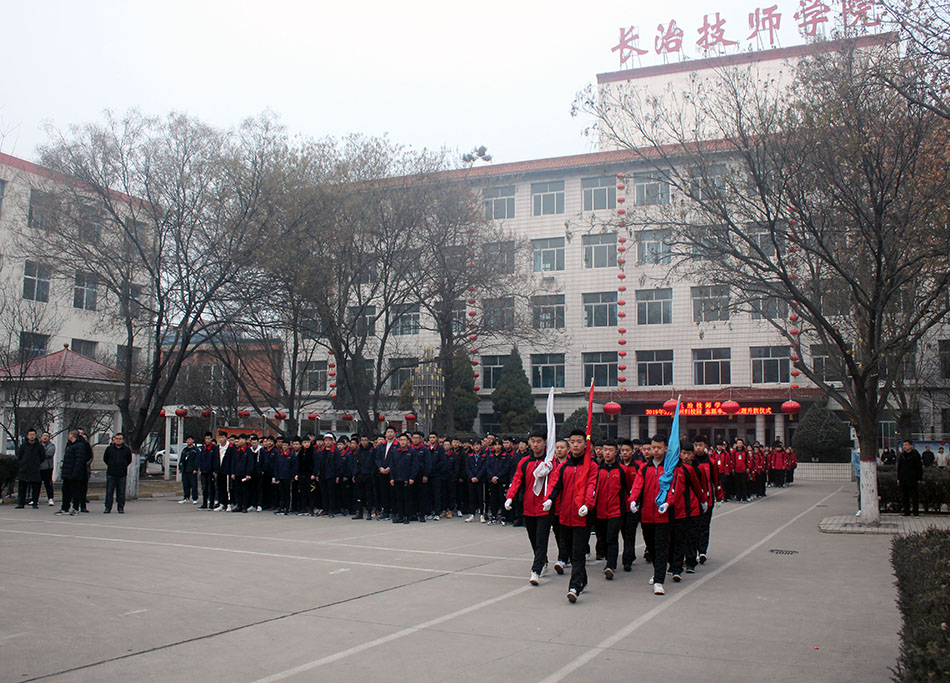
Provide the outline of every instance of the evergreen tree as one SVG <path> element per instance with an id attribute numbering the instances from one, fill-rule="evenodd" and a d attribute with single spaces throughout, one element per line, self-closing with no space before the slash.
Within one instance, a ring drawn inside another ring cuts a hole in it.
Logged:
<path id="1" fill-rule="evenodd" d="M 792 445 L 801 456 L 808 459 L 815 458 L 824 462 L 844 462 L 848 460 L 848 447 L 851 441 L 848 426 L 823 404 L 815 402 L 803 415 L 792 440 Z"/>
<path id="2" fill-rule="evenodd" d="M 412 382 L 411 378 L 404 381 L 401 387 L 400 394 L 397 405 L 397 409 L 401 411 L 413 411 L 414 397 L 412 387 Z"/>
<path id="3" fill-rule="evenodd" d="M 530 384 L 525 373 L 521 357 L 515 346 L 501 369 L 496 387 L 491 396 L 496 413 L 500 416 L 502 432 L 508 434 L 527 434 L 537 420 L 539 414 L 535 407 Z"/>
<path id="4" fill-rule="evenodd" d="M 587 423 L 587 408 L 583 406 L 578 408 L 568 416 L 561 428 L 560 433 L 560 438 L 566 439 L 572 430 L 579 429 L 585 432 Z M 595 421 L 592 422 L 591 436 L 594 441 L 606 439 L 605 429 Z"/>
<path id="5" fill-rule="evenodd" d="M 454 375 L 455 385 L 455 403 L 454 428 L 457 433 L 470 433 L 477 414 L 477 397 L 474 392 L 475 380 L 474 373 L 471 363 L 463 352 L 458 354 L 455 360 Z"/>

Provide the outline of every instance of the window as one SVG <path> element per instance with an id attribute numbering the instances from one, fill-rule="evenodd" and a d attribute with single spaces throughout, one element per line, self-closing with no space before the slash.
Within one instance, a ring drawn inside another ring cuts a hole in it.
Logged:
<path id="1" fill-rule="evenodd" d="M 141 302 L 143 287 L 139 285 L 125 283 L 123 286 L 122 297 L 120 304 L 120 314 L 124 317 L 135 319 L 140 315 L 142 308 Z"/>
<path id="2" fill-rule="evenodd" d="M 394 316 L 393 335 L 418 335 L 420 328 L 420 306 L 417 302 L 416 304 L 398 304 L 394 306 Z"/>
<path id="3" fill-rule="evenodd" d="M 487 330 L 506 330 L 514 328 L 514 297 L 504 297 L 506 298 L 486 299 L 484 302 L 484 323 Z"/>
<path id="4" fill-rule="evenodd" d="M 785 383 L 789 381 L 790 359 L 790 348 L 786 346 L 772 346 L 770 347 L 750 347 L 750 354 L 752 361 L 752 383 Z"/>
<path id="5" fill-rule="evenodd" d="M 592 380 L 597 387 L 607 386 L 618 386 L 618 352 L 593 352 L 582 354 L 582 358 L 584 374 L 584 386 L 589 387 Z"/>
<path id="6" fill-rule="evenodd" d="M 49 267 L 30 261 L 26 261 L 24 266 L 23 297 L 25 299 L 41 302 L 49 302 L 49 291 L 51 275 L 51 271 Z"/>
<path id="7" fill-rule="evenodd" d="M 46 354 L 49 336 L 32 332 L 21 331 L 20 336 L 20 352 L 22 356 L 32 358 L 41 356 Z"/>
<path id="8" fill-rule="evenodd" d="M 371 254 L 365 253 L 358 259 L 356 266 L 356 283 L 360 285 L 372 284 L 376 282 L 378 278 L 378 263 L 376 257 Z"/>
<path id="9" fill-rule="evenodd" d="M 56 204 L 55 196 L 51 193 L 39 191 L 34 189 L 30 191 L 28 218 L 28 223 L 29 227 L 37 229 L 48 230 L 52 228 L 55 216 Z"/>
<path id="10" fill-rule="evenodd" d="M 602 412 L 596 412 L 592 415 L 593 419 L 592 422 L 600 426 L 605 438 L 616 440 L 619 434 L 619 421 Z"/>
<path id="11" fill-rule="evenodd" d="M 301 333 L 305 339 L 318 339 L 325 336 L 325 332 L 324 327 L 315 309 L 310 307 L 306 307 L 301 309 L 299 318 L 300 322 Z"/>
<path id="12" fill-rule="evenodd" d="M 750 302 L 751 316 L 753 320 L 778 320 L 788 318 L 788 306 L 786 302 L 774 297 L 768 297 L 755 299 Z"/>
<path id="13" fill-rule="evenodd" d="M 140 353 L 140 349 L 134 347 L 130 347 L 126 345 L 117 345 L 116 350 L 116 367 L 123 371 L 130 367 L 135 368 L 138 363 Z"/>
<path id="14" fill-rule="evenodd" d="M 637 256 L 639 264 L 667 265 L 671 263 L 671 248 L 669 243 L 670 235 L 669 230 L 642 230 L 637 237 Z"/>
<path id="15" fill-rule="evenodd" d="M 531 354 L 532 370 L 532 387 L 536 389 L 554 387 L 559 388 L 564 387 L 565 375 L 565 354 Z"/>
<path id="16" fill-rule="evenodd" d="M 534 216 L 558 214 L 564 214 L 564 180 L 559 181 L 541 182 L 531 184 L 533 211 Z"/>
<path id="17" fill-rule="evenodd" d="M 467 314 L 466 304 L 465 301 L 457 300 L 452 303 L 451 320 L 453 334 L 458 335 L 462 334 L 465 330 Z"/>
<path id="18" fill-rule="evenodd" d="M 691 287 L 691 293 L 693 305 L 693 314 L 694 322 L 698 323 L 729 320 L 729 287 L 724 285 L 717 286 L 697 286 Z"/>
<path id="19" fill-rule="evenodd" d="M 594 293 L 586 293 L 582 295 L 585 312 L 585 327 L 612 327 L 617 325 L 617 292 L 596 292 Z"/>
<path id="20" fill-rule="evenodd" d="M 97 343 L 94 341 L 72 338 L 70 347 L 72 351 L 89 358 L 95 358 Z"/>
<path id="21" fill-rule="evenodd" d="M 78 224 L 77 232 L 79 241 L 85 244 L 98 244 L 101 236 L 101 225 L 102 221 L 100 215 L 93 209 L 89 207 L 81 207 L 79 211 Z"/>
<path id="22" fill-rule="evenodd" d="M 354 362 L 354 366 L 357 372 L 361 372 L 361 377 L 357 377 L 358 381 L 362 380 L 364 388 L 370 388 L 374 387 L 375 377 L 375 364 L 373 359 L 362 359 L 362 363 L 355 359 Z"/>
<path id="23" fill-rule="evenodd" d="M 655 351 L 637 351 L 636 356 L 638 376 L 638 386 L 660 386 L 671 385 L 673 381 L 673 350 L 657 350 Z"/>
<path id="24" fill-rule="evenodd" d="M 516 252 L 515 243 L 512 239 L 503 241 L 488 243 L 484 246 L 484 252 L 490 263 L 490 268 L 495 272 L 506 274 L 514 273 L 515 269 L 515 258 Z"/>
<path id="25" fill-rule="evenodd" d="M 582 242 L 584 249 L 584 268 L 617 267 L 616 233 L 603 233 L 599 234 L 582 235 Z"/>
<path id="26" fill-rule="evenodd" d="M 305 363 L 301 371 L 302 391 L 306 393 L 326 392 L 328 379 L 328 363 L 325 359 L 320 361 L 309 361 Z"/>
<path id="27" fill-rule="evenodd" d="M 658 173 L 640 173 L 634 175 L 634 179 L 635 201 L 638 206 L 668 204 L 670 200 L 670 191 L 669 184 L 664 180 L 662 175 Z"/>
<path id="28" fill-rule="evenodd" d="M 749 226 L 747 236 L 766 257 L 774 257 L 777 253 L 775 241 L 779 239 L 779 233 L 773 231 L 767 226 L 756 225 L 754 224 Z"/>
<path id="29" fill-rule="evenodd" d="M 731 384 L 731 348 L 710 348 L 708 349 L 693 349 L 694 379 L 694 385 Z"/>
<path id="30" fill-rule="evenodd" d="M 563 237 L 549 238 L 532 240 L 533 262 L 533 272 L 562 271 L 565 267 L 565 246 Z"/>
<path id="31" fill-rule="evenodd" d="M 670 324 L 672 321 L 672 288 L 661 288 L 663 289 L 636 290 L 637 312 L 637 325 Z"/>
<path id="32" fill-rule="evenodd" d="M 515 185 L 510 185 L 491 188 L 484 191 L 486 218 L 492 220 L 515 218 Z"/>
<path id="33" fill-rule="evenodd" d="M 692 173 L 692 179 L 690 185 L 690 196 L 695 199 L 700 199 L 706 201 L 717 198 L 721 193 L 725 183 L 725 166 L 719 165 L 704 169 L 694 169 Z"/>
<path id="34" fill-rule="evenodd" d="M 91 311 L 95 311 L 97 306 L 97 297 L 98 279 L 95 275 L 81 271 L 77 271 L 75 276 L 74 293 L 74 299 L 73 304 L 74 308 Z"/>
<path id="35" fill-rule="evenodd" d="M 208 386 L 212 396 L 219 397 L 223 395 L 226 389 L 227 382 L 226 379 L 226 370 L 223 365 L 215 364 L 205 364 L 200 367 L 201 380 Z"/>
<path id="36" fill-rule="evenodd" d="M 616 209 L 617 200 L 616 177 L 596 177 L 594 178 L 583 178 L 582 183 L 584 211 L 593 211 L 607 209 Z"/>
<path id="37" fill-rule="evenodd" d="M 533 327 L 536 329 L 560 329 L 564 327 L 565 321 L 565 298 L 563 294 L 556 295 L 536 296 L 531 298 L 532 306 Z"/>
<path id="38" fill-rule="evenodd" d="M 418 358 L 410 357 L 405 358 L 394 358 L 390 359 L 390 368 L 391 372 L 390 379 L 390 389 L 394 392 L 400 392 L 404 384 L 412 379 L 414 369 L 418 364 Z"/>
<path id="39" fill-rule="evenodd" d="M 376 311 L 375 306 L 353 306 L 349 308 L 349 318 L 356 334 L 362 336 L 375 336 L 375 325 Z"/>
<path id="40" fill-rule="evenodd" d="M 938 349 L 940 368 L 940 375 L 941 379 L 950 379 L 950 339 L 946 340 L 938 340 Z"/>
<path id="41" fill-rule="evenodd" d="M 813 371 L 818 378 L 826 382 L 841 382 L 844 374 L 840 358 L 833 358 L 824 345 L 818 344 L 811 345 L 812 366 Z"/>
<path id="42" fill-rule="evenodd" d="M 6 181 L 0 179 L 0 215 L 2 215 L 2 207 Z"/>
<path id="43" fill-rule="evenodd" d="M 487 389 L 493 389 L 497 386 L 497 382 L 502 368 L 509 356 L 505 355 L 492 355 L 488 356 L 482 356 L 481 361 L 481 365 L 483 369 L 483 383 L 480 385 Z"/>

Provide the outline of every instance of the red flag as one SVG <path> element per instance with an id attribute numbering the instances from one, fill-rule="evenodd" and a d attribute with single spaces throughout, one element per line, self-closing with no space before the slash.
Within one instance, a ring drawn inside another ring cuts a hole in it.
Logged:
<path id="1" fill-rule="evenodd" d="M 575 469 L 575 487 L 574 496 L 575 510 L 586 503 L 584 502 L 589 471 L 593 461 L 592 454 L 592 443 L 591 439 L 592 427 L 594 382 L 592 378 L 588 400 L 588 413 L 586 429 L 586 438 L 584 458 L 582 464 Z"/>

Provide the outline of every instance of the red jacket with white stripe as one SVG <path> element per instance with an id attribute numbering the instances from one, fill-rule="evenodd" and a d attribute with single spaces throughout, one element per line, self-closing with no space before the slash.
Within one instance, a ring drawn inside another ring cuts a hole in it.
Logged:
<path id="1" fill-rule="evenodd" d="M 748 451 L 744 449 L 736 449 L 732 451 L 731 456 L 733 470 L 736 474 L 747 473 L 749 468 L 749 459 L 750 455 Z"/>
<path id="2" fill-rule="evenodd" d="M 590 515 L 594 509 L 597 478 L 599 470 L 597 464 L 592 458 L 587 472 L 587 477 L 584 487 L 583 501 L 579 504 L 574 500 L 577 472 L 584 458 L 577 459 L 570 457 L 549 475 L 548 486 L 549 492 L 548 497 L 555 502 L 556 508 L 560 523 L 565 526 L 576 527 L 584 527 L 587 523 L 586 518 L 579 515 L 578 511 L 581 505 L 586 505 Z"/>
<path id="3" fill-rule="evenodd" d="M 628 489 L 626 478 L 626 473 L 623 467 L 616 461 L 612 464 L 600 464 L 596 488 L 596 511 L 597 519 L 611 519 L 620 517 L 626 505 Z"/>
<path id="4" fill-rule="evenodd" d="M 689 517 L 698 517 L 702 512 L 701 503 L 708 503 L 706 495 L 695 467 L 691 464 L 680 462 L 674 470 L 674 477 L 667 498 L 677 520 Z"/>
<path id="5" fill-rule="evenodd" d="M 642 465 L 637 475 L 633 486 L 631 490 L 629 500 L 637 500 L 641 513 L 641 521 L 646 524 L 667 523 L 671 521 L 669 510 L 665 513 L 661 514 L 658 509 L 656 502 L 656 498 L 659 492 L 659 479 L 664 470 L 663 461 L 657 464 L 651 459 Z"/>
<path id="6" fill-rule="evenodd" d="M 783 470 L 786 468 L 786 454 L 784 450 L 780 448 L 776 448 L 771 454 L 771 458 L 770 469 Z"/>
<path id="7" fill-rule="evenodd" d="M 733 469 L 731 455 L 727 450 L 720 450 L 716 449 L 710 457 L 716 464 L 720 474 L 727 475 L 732 475 Z"/>
<path id="8" fill-rule="evenodd" d="M 542 509 L 546 496 L 543 490 L 540 495 L 535 495 L 533 488 L 535 480 L 534 471 L 544 460 L 544 455 L 538 458 L 531 455 L 522 458 L 518 464 L 511 484 L 507 491 L 506 498 L 511 499 L 515 498 L 519 490 L 524 487 L 523 511 L 525 516 L 534 517 L 539 517 L 549 514 Z"/>

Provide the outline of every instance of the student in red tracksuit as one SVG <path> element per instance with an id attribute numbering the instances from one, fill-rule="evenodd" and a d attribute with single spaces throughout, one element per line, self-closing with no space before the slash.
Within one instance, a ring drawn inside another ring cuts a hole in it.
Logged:
<path id="1" fill-rule="evenodd" d="M 735 496 L 733 469 L 731 454 L 726 446 L 725 442 L 719 442 L 714 453 L 711 458 L 716 464 L 719 471 L 720 480 L 723 490 L 723 500 L 732 500 Z"/>
<path id="2" fill-rule="evenodd" d="M 673 514 L 673 551 L 670 562 L 670 568 L 675 583 L 681 581 L 685 559 L 686 573 L 695 573 L 697 562 L 698 533 L 700 516 L 708 509 L 706 494 L 697 471 L 693 463 L 694 454 L 692 442 L 684 440 L 681 444 L 680 462 L 676 467 L 668 496 Z"/>
<path id="3" fill-rule="evenodd" d="M 738 502 L 749 502 L 748 484 L 749 480 L 748 474 L 750 454 L 746 448 L 743 439 L 737 439 L 735 447 L 731 453 L 731 463 L 733 467 L 733 475 L 735 487 L 735 496 Z"/>
<path id="4" fill-rule="evenodd" d="M 775 441 L 773 445 L 773 449 L 771 454 L 770 469 L 771 478 L 773 486 L 778 487 L 784 487 L 785 482 L 786 460 L 786 454 L 781 441 Z"/>
<path id="5" fill-rule="evenodd" d="M 710 525 L 715 501 L 723 501 L 723 492 L 719 482 L 718 468 L 707 452 L 707 441 L 705 436 L 701 435 L 694 438 L 694 462 L 706 495 L 708 506 L 707 510 L 701 515 L 699 522 L 698 541 L 697 549 L 699 564 L 706 564 L 710 533 Z"/>
<path id="6" fill-rule="evenodd" d="M 629 496 L 629 508 L 632 513 L 641 512 L 641 525 L 648 555 L 653 559 L 654 574 L 650 580 L 655 594 L 662 596 L 665 592 L 663 584 L 667 569 L 670 534 L 670 516 L 667 502 L 660 509 L 655 502 L 660 489 L 659 480 L 664 471 L 664 461 L 667 449 L 667 437 L 661 433 L 653 437 L 650 446 L 652 457 L 641 466 Z"/>
<path id="7" fill-rule="evenodd" d="M 625 572 L 631 571 L 633 563 L 636 559 L 636 534 L 640 521 L 640 513 L 631 513 L 628 504 L 624 504 L 621 526 L 621 536 L 623 543 L 622 564 Z M 643 461 L 635 458 L 634 444 L 629 440 L 621 440 L 620 453 L 620 465 L 624 470 L 626 478 L 626 487 L 628 491 L 632 488 L 638 472 Z"/>
<path id="8" fill-rule="evenodd" d="M 786 485 L 792 485 L 794 481 L 794 472 L 797 466 L 797 455 L 791 447 L 786 450 L 785 469 L 785 481 Z"/>
<path id="9" fill-rule="evenodd" d="M 514 473 L 511 484 L 507 491 L 504 506 L 507 511 L 511 511 L 519 492 L 523 497 L 523 522 L 527 532 L 534 556 L 529 582 L 533 585 L 537 585 L 548 564 L 547 553 L 551 523 L 551 514 L 543 509 L 544 502 L 546 498 L 546 491 L 542 488 L 539 495 L 534 493 L 535 475 L 536 468 L 543 463 L 546 453 L 546 437 L 542 432 L 534 431 L 528 438 L 529 454 L 520 459 Z"/>
<path id="10" fill-rule="evenodd" d="M 618 461 L 618 447 L 616 441 L 608 440 L 602 445 L 602 455 L 603 461 L 600 465 L 596 489 L 596 508 L 595 529 L 598 546 L 603 547 L 606 563 L 603 572 L 606 579 L 611 580 L 616 570 L 619 551 L 619 534 L 629 489 L 626 472 Z"/>
<path id="11" fill-rule="evenodd" d="M 590 531 L 587 516 L 595 503 L 595 492 L 598 470 L 591 453 L 587 453 L 588 443 L 585 433 L 580 430 L 573 430 L 569 438 L 570 457 L 549 476 L 549 495 L 542 507 L 547 512 L 556 500 L 564 542 L 571 548 L 572 571 L 567 597 L 571 604 L 575 602 L 587 584 L 586 559 Z"/>

